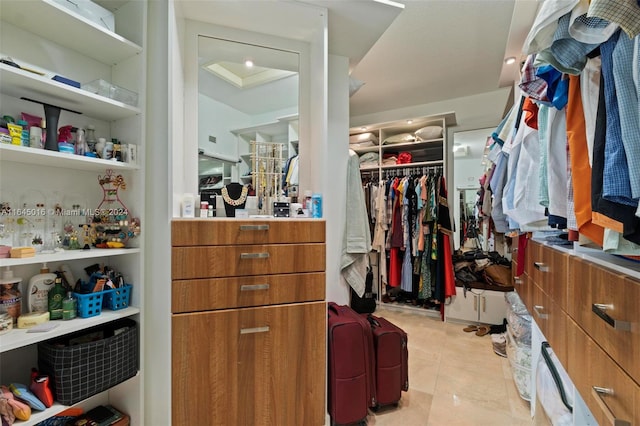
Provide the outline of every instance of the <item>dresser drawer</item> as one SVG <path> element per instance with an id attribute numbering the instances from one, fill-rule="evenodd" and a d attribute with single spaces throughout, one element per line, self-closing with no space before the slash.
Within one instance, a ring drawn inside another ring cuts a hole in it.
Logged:
<path id="1" fill-rule="evenodd" d="M 282 244 L 276 245 L 211 246 L 195 247 L 173 247 L 172 252 L 172 279 L 216 278 L 225 277 L 311 272 L 325 272 L 325 244 Z"/>
<path id="2" fill-rule="evenodd" d="M 637 354 L 640 343 L 640 311 L 637 304 L 640 299 L 640 282 L 599 266 L 591 262 L 576 258 L 571 261 L 569 269 L 569 290 L 572 296 L 569 302 L 568 312 L 574 319 L 591 337 L 598 344 L 631 376 L 640 384 L 640 358 Z"/>
<path id="3" fill-rule="evenodd" d="M 568 331 L 568 338 L 570 358 L 568 368 L 568 372 L 581 396 L 600 425 L 635 425 L 640 424 L 640 388 L 579 326 L 570 320 Z"/>
<path id="4" fill-rule="evenodd" d="M 172 425 L 249 425 L 272 426 L 295 425 L 322 425 L 325 419 L 326 359 L 326 302 L 313 302 L 296 304 L 179 314 L 174 314 L 172 321 L 172 392 L 179 396 L 174 399 L 172 410 Z"/>
<path id="5" fill-rule="evenodd" d="M 567 272 L 569 255 L 560 251 L 530 240 L 531 252 L 531 256 L 528 265 L 529 272 L 535 283 L 563 309 L 566 309 L 567 297 Z"/>
<path id="6" fill-rule="evenodd" d="M 273 220 L 203 219 L 174 219 L 172 223 L 172 246 L 246 245 L 253 244 L 298 243 L 321 243 L 325 241 L 325 221 L 309 219 L 301 220 L 277 219 Z"/>
<path id="7" fill-rule="evenodd" d="M 301 274 L 272 275 L 228 278 L 184 280 L 174 280 L 172 284 L 172 313 L 178 313 L 244 307 L 279 304 L 298 302 L 324 300 L 325 296 L 325 273 L 305 273 Z"/>

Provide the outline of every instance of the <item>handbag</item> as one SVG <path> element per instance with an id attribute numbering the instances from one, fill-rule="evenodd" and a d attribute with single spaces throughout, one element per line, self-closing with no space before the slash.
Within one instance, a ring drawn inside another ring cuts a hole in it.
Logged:
<path id="1" fill-rule="evenodd" d="M 350 305 L 353 310 L 359 313 L 371 313 L 375 312 L 376 306 L 376 301 L 373 294 L 373 272 L 371 267 L 367 267 L 367 272 L 365 282 L 365 291 L 362 297 L 359 297 L 355 291 L 351 287 L 351 301 Z"/>

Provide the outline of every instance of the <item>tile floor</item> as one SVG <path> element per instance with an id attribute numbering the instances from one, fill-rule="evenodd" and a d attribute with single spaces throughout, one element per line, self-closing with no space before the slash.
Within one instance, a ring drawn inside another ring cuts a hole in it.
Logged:
<path id="1" fill-rule="evenodd" d="M 398 408 L 389 407 L 370 414 L 367 420 L 368 425 L 385 426 L 413 426 L 426 425 L 441 426 L 476 425 L 507 426 L 532 425 L 529 404 L 520 397 L 513 379 L 508 359 L 493 353 L 491 335 L 481 337 L 462 331 L 466 324 L 454 322 L 442 322 L 437 318 L 427 316 L 423 314 L 384 306 L 378 307 L 375 314 L 386 318 L 406 331 L 408 335 L 409 361 L 409 392 L 404 392 Z"/>

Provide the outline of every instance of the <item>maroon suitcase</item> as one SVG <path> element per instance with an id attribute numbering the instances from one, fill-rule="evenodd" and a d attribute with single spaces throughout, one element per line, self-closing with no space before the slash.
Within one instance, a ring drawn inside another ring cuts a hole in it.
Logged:
<path id="1" fill-rule="evenodd" d="M 375 357 L 376 397 L 378 406 L 396 404 L 400 401 L 402 391 L 408 391 L 408 350 L 407 346 L 408 338 L 406 332 L 386 319 L 369 314 L 366 316 L 371 326 L 373 334 Z"/>
<path id="2" fill-rule="evenodd" d="M 376 405 L 372 329 L 367 319 L 349 307 L 328 302 L 328 407 L 330 415 L 334 424 L 347 424 L 360 422 L 366 419 L 368 408 Z"/>

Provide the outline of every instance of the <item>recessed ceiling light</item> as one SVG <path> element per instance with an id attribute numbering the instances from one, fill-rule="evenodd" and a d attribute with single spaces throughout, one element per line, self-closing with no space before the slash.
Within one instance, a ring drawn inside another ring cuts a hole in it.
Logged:
<path id="1" fill-rule="evenodd" d="M 505 64 L 510 65 L 515 63 L 516 62 L 516 58 L 514 57 L 508 57 L 504 59 Z"/>
<path id="2" fill-rule="evenodd" d="M 368 128 L 364 126 L 360 128 L 362 129 L 361 130 L 363 131 L 367 129 Z"/>
<path id="3" fill-rule="evenodd" d="M 405 7 L 405 4 L 390 0 L 375 0 L 373 1 L 402 9 L 406 8 Z"/>
<path id="4" fill-rule="evenodd" d="M 252 68 L 254 65 L 253 61 L 250 59 L 246 59 L 244 63 L 247 68 Z"/>
<path id="5" fill-rule="evenodd" d="M 413 120 L 407 120 L 408 125 L 409 124 L 412 124 L 413 122 Z"/>

